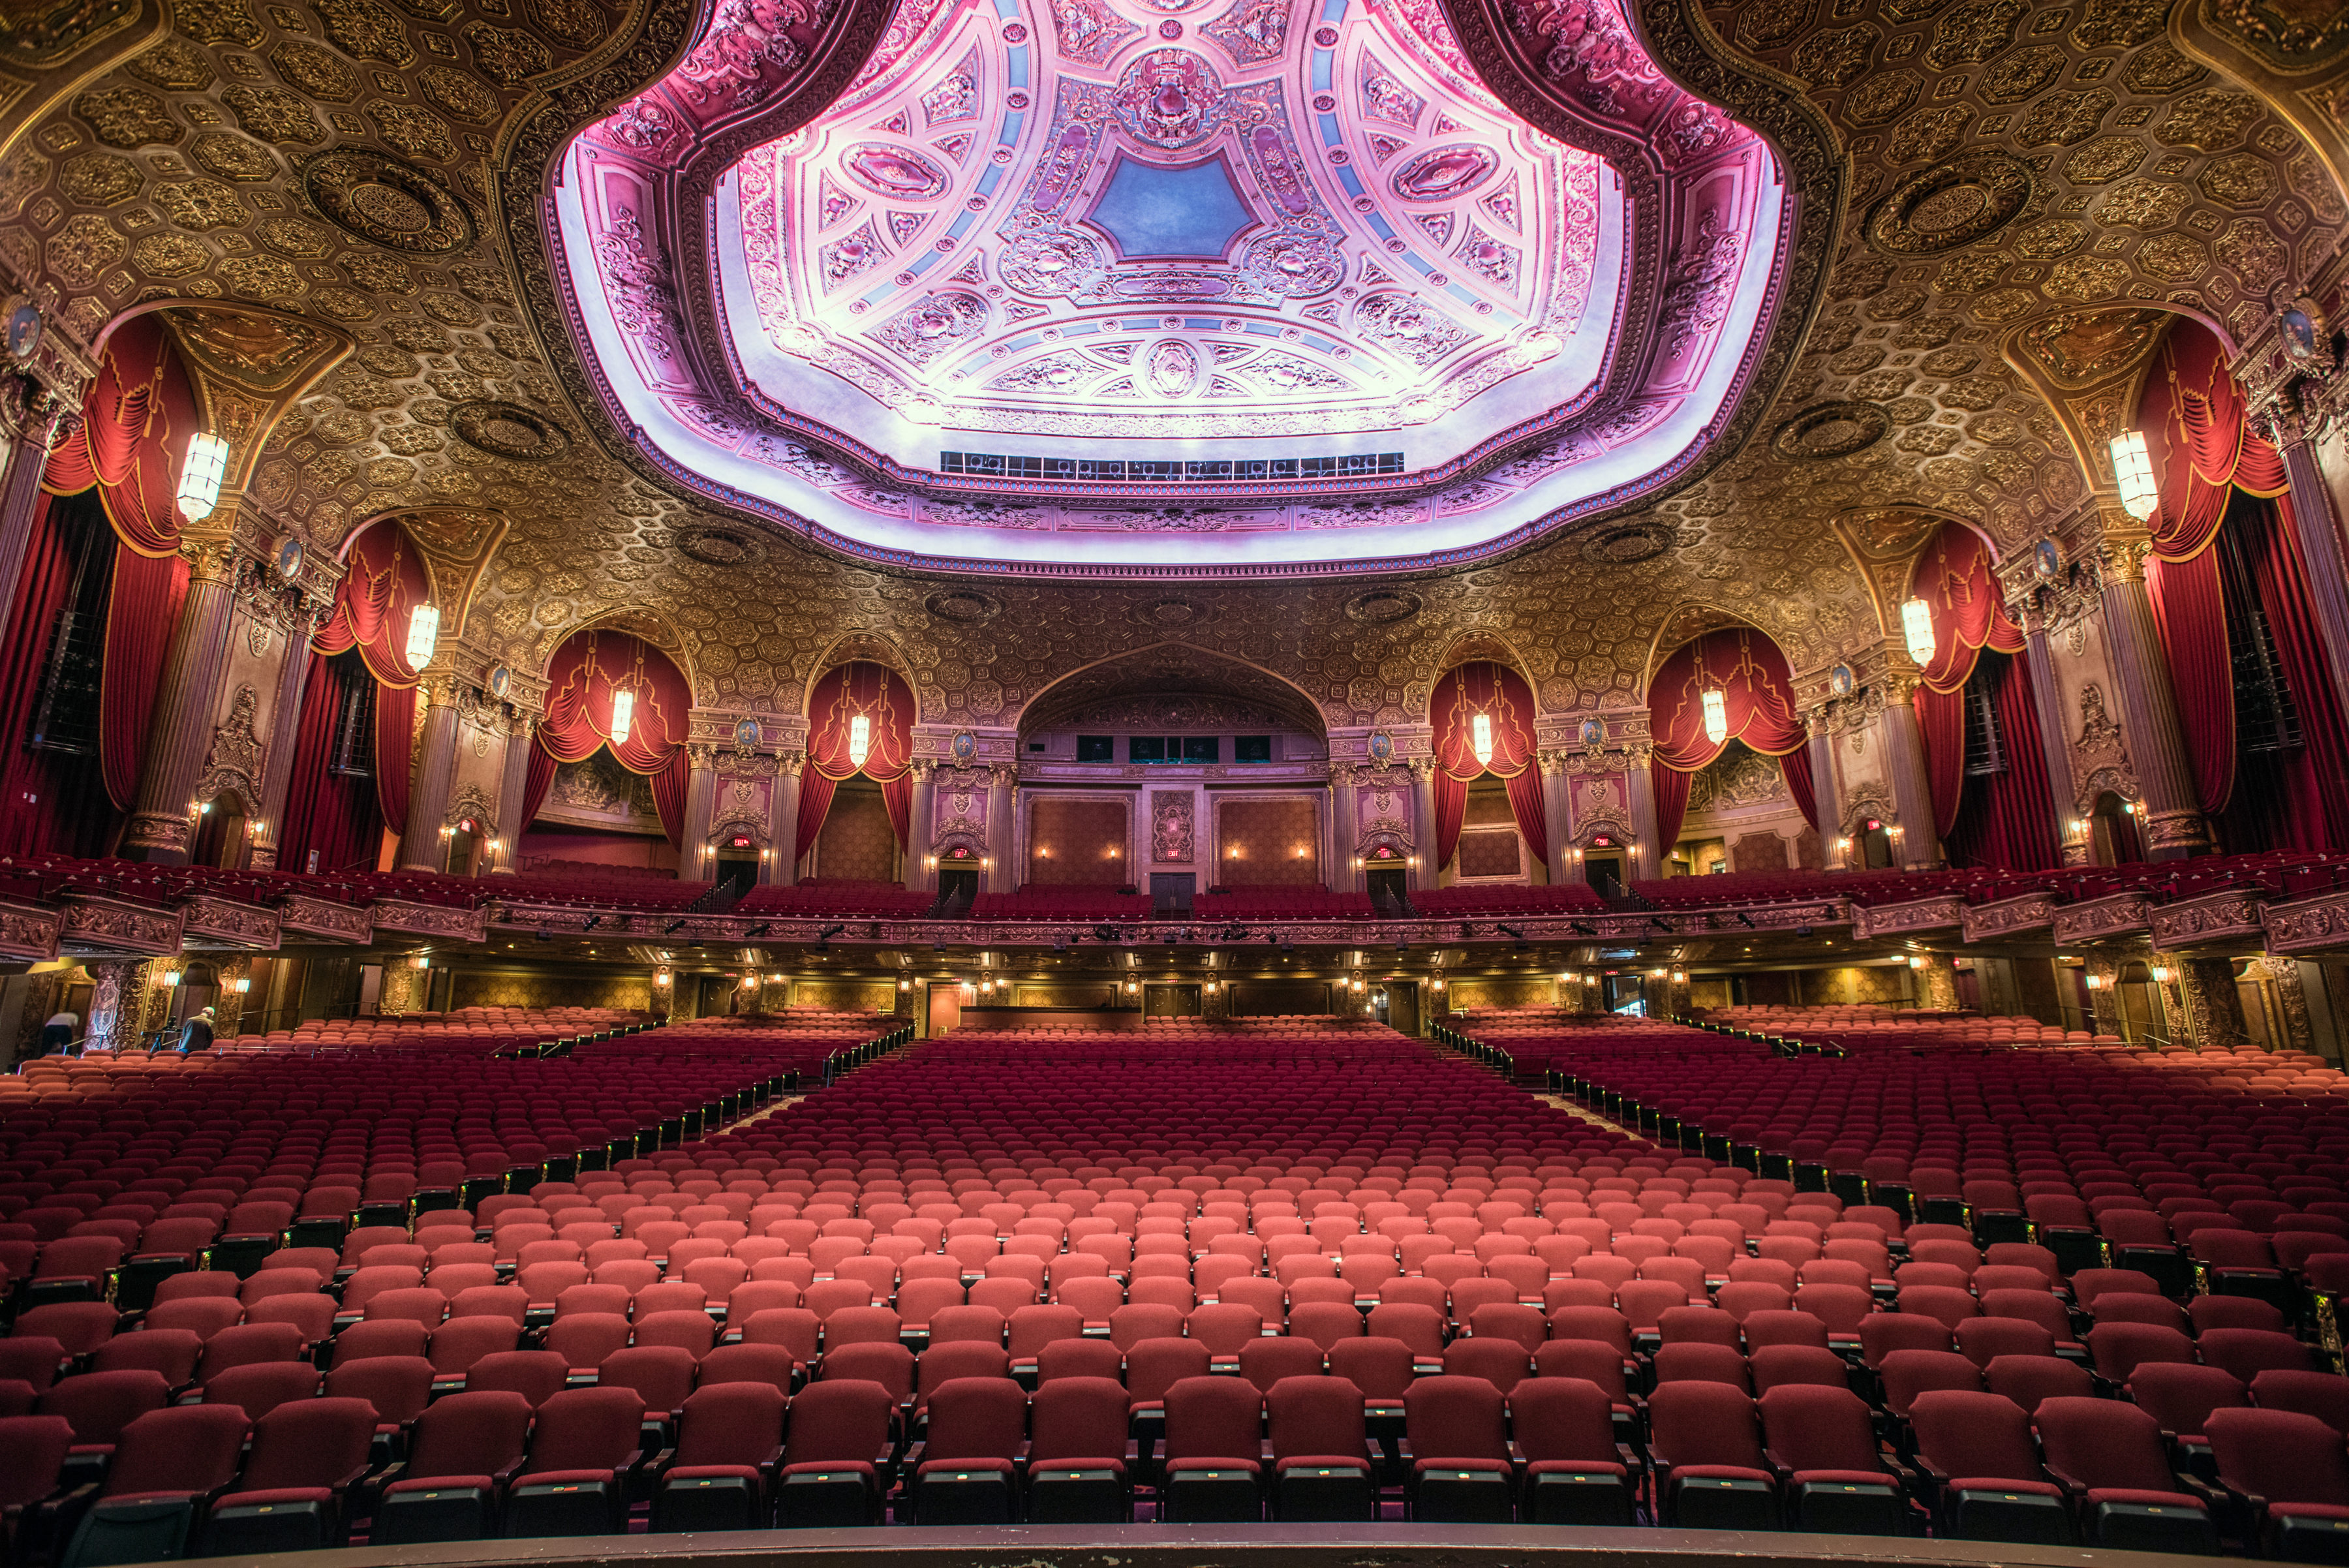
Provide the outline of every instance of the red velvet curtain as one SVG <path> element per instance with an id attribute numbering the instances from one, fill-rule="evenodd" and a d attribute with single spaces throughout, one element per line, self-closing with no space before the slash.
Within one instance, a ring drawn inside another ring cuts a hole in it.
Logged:
<path id="1" fill-rule="evenodd" d="M 1436 763 L 1435 794 L 1437 835 L 1435 866 L 1439 869 L 1453 860 L 1464 815 L 1467 785 L 1486 774 L 1504 781 L 1516 826 L 1534 857 L 1547 863 L 1547 852 L 1543 788 L 1536 761 L 1535 701 L 1528 683 L 1516 670 L 1493 660 L 1463 663 L 1439 678 L 1430 701 Z M 1479 761 L 1475 748 L 1475 720 L 1484 718 L 1490 747 L 1488 761 Z"/>
<path id="2" fill-rule="evenodd" d="M 1966 787 L 1963 767 L 1964 690 L 1985 650 L 2012 655 L 2025 646 L 2021 629 L 2005 607 L 1994 572 L 1992 550 L 1980 535 L 1961 523 L 1950 522 L 1938 530 L 1912 569 L 1910 592 L 1930 607 L 1936 649 L 1922 671 L 1923 684 L 1916 701 L 1937 834 L 1946 837 L 1958 819 Z M 2038 732 L 2035 721 L 2010 744 L 2028 743 L 2035 751 Z"/>
<path id="3" fill-rule="evenodd" d="M 176 554 L 153 558 L 137 553 L 125 542 L 117 552 L 106 621 L 100 700 L 100 748 L 106 790 L 119 810 L 129 811 L 135 800 L 155 700 L 189 580 L 189 564 Z"/>
<path id="4" fill-rule="evenodd" d="M 1690 776 L 1719 758 L 1730 741 L 1739 741 L 1757 753 L 1778 758 L 1798 805 L 1811 792 L 1806 731 L 1795 708 L 1791 676 L 1782 652 L 1765 634 L 1744 627 L 1707 633 L 1672 652 L 1659 668 L 1650 685 L 1651 732 L 1654 743 L 1651 786 L 1657 805 L 1659 861 L 1668 856 L 1684 821 Z M 1702 695 L 1707 690 L 1723 692 L 1726 723 L 1723 738 L 1716 743 L 1704 733 Z"/>
<path id="5" fill-rule="evenodd" d="M 107 849 L 114 815 L 94 757 L 33 750 L 25 743 L 36 708 L 57 618 L 69 605 L 80 552 L 100 552 L 88 569 L 107 572 L 116 544 L 95 499 L 41 496 L 36 502 L 16 597 L 0 645 L 0 734 L 8 745 L 0 793 L 10 807 L 0 824 L 0 852 L 13 857 L 47 852 L 98 856 Z"/>
<path id="6" fill-rule="evenodd" d="M 337 725 L 350 691 L 363 682 L 373 687 L 366 669 L 313 651 L 296 728 L 286 796 L 279 835 L 279 869 L 300 872 L 307 869 L 310 852 L 316 849 L 320 873 L 373 869 L 380 842 L 382 819 L 375 788 L 363 781 L 334 775 L 332 768 Z"/>
<path id="7" fill-rule="evenodd" d="M 2236 491 L 2262 499 L 2282 496 L 2290 487 L 2279 452 L 2250 431 L 2244 393 L 2227 370 L 2225 349 L 2207 328 L 2182 317 L 2171 327 L 2140 400 L 2137 419 L 2158 485 L 2159 507 L 2150 522 L 2154 559 L 2147 566 L 2147 587 L 2167 658 L 2202 810 L 2214 814 L 2225 811 L 2235 784 L 2234 712 L 2223 595 L 2216 563 L 2208 556 Z"/>
<path id="8" fill-rule="evenodd" d="M 404 833 L 407 822 L 418 689 L 384 684 L 378 680 L 375 694 L 374 730 L 374 763 L 376 793 L 383 824 L 393 833 Z"/>
<path id="9" fill-rule="evenodd" d="M 811 769 L 803 771 L 794 839 L 794 860 L 803 857 L 814 845 L 839 783 Z"/>
<path id="10" fill-rule="evenodd" d="M 522 815 L 516 830 L 518 837 L 535 820 L 551 789 L 557 767 L 554 758 L 543 748 L 533 743 L 527 758 Z"/>
<path id="11" fill-rule="evenodd" d="M 1963 803 L 1951 826 L 1942 830 L 1944 847 L 1951 864 L 2014 870 L 2053 869 L 2061 863 L 2054 809 L 2044 755 L 2038 740 L 2036 695 L 2026 659 L 1992 653 L 1979 663 L 1975 679 L 1989 686 L 2006 763 L 2005 773 L 1966 782 Z"/>
<path id="12" fill-rule="evenodd" d="M 574 633 L 559 647 L 548 667 L 549 691 L 546 716 L 538 732 L 538 745 L 557 763 L 575 763 L 606 748 L 626 771 L 651 777 L 654 801 L 667 837 L 673 846 L 682 847 L 687 763 L 684 750 L 692 696 L 684 675 L 665 652 L 629 634 L 590 628 Z M 624 690 L 632 695 L 630 723 L 626 740 L 613 742 L 616 695 Z"/>
<path id="13" fill-rule="evenodd" d="M 827 672 L 810 695 L 808 766 L 803 770 L 794 857 L 803 857 L 813 846 L 840 782 L 861 774 L 883 786 L 885 805 L 901 847 L 908 846 L 910 828 L 912 728 L 917 706 L 908 683 L 885 666 L 868 661 L 852 661 Z M 852 759 L 852 741 L 858 718 L 865 720 L 866 753 L 861 764 Z"/>
<path id="14" fill-rule="evenodd" d="M 150 558 L 176 555 L 182 528 L 176 500 L 179 477 L 190 440 L 202 429 L 192 385 L 159 314 L 150 313 L 127 321 L 109 337 L 98 374 L 85 400 L 83 425 L 50 452 L 43 487 L 55 494 L 74 494 L 95 485 L 117 535 L 131 553 Z"/>
<path id="15" fill-rule="evenodd" d="M 385 518 L 354 536 L 345 553 L 346 569 L 330 618 L 313 640 L 316 649 L 333 656 L 357 647 L 369 672 L 381 685 L 413 688 L 420 674 L 408 663 L 406 649 L 412 612 L 419 606 L 433 603 L 432 583 L 423 553 L 397 521 Z"/>
<path id="16" fill-rule="evenodd" d="M 1779 759 L 1789 793 L 1805 820 L 1813 823 L 1824 836 L 1827 831 L 1826 825 L 1818 823 L 1814 775 L 1809 749 L 1806 746 L 1786 753 Z"/>
<path id="17" fill-rule="evenodd" d="M 2349 846 L 2349 777 L 2340 760 L 2349 754 L 2349 733 L 2335 697 L 2321 631 L 2314 622 L 2305 569 L 2286 496 L 2271 502 L 2238 497 L 2225 528 L 2248 572 L 2250 588 L 2263 613 L 2300 722 L 2302 745 L 2292 752 L 2240 757 L 2232 801 L 2219 824 L 2224 846 L 2234 853 L 2282 848 L 2322 852 Z M 2216 559 L 2226 546 L 2223 543 L 2204 558 Z"/>

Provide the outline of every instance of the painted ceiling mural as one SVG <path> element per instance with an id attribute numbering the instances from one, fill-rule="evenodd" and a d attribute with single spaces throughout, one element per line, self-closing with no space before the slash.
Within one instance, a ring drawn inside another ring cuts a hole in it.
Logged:
<path id="1" fill-rule="evenodd" d="M 723 170 L 817 115 L 855 79 L 895 93 L 868 55 L 961 62 L 923 40 L 938 10 L 727 3 L 727 27 L 673 5 L 625 9 L 593 0 L 145 0 L 34 36 L 0 27 L 0 276 L 40 303 L 58 337 L 88 349 L 124 311 L 156 299 L 263 306 L 349 335 L 357 348 L 271 431 L 242 505 L 326 558 L 370 518 L 432 511 L 479 518 L 490 554 L 460 629 L 465 647 L 528 670 L 580 624 L 623 624 L 678 650 L 706 707 L 786 713 L 843 633 L 885 635 L 902 649 L 927 723 L 1013 727 L 1026 704 L 1075 670 L 1175 643 L 1267 668 L 1311 697 L 1328 727 L 1409 722 L 1454 640 L 1485 635 L 1520 650 L 1545 715 L 1635 707 L 1658 630 L 1677 615 L 1733 616 L 1767 630 L 1799 672 L 1882 645 L 1870 575 L 1893 584 L 1919 518 L 1963 517 L 2011 552 L 2078 514 L 2096 484 L 2040 388 L 2094 387 L 2168 311 L 2194 312 L 2240 341 L 2340 245 L 2349 219 L 2326 159 L 2246 79 L 2173 44 L 2168 6 L 2147 0 L 1640 0 L 1637 26 L 1659 67 L 1773 139 L 1795 200 L 1827 192 L 1807 261 L 1824 275 L 1728 414 L 1716 467 L 1495 561 L 1295 582 L 1123 583 L 916 570 L 797 539 L 749 505 L 695 487 L 630 440 L 565 320 L 544 223 L 551 180 L 577 130 L 649 100 Z M 1592 0 L 1424 4 L 1508 111 L 1631 174 L 1688 100 L 1621 76 L 1623 18 Z M 636 285 L 695 362 L 723 348 L 686 320 L 678 234 L 651 213 L 655 241 Z M 1225 88 L 1285 75 L 1237 70 L 1200 30 L 1222 11 L 1115 13 L 1148 31 L 1118 61 L 1179 46 L 1210 60 Z M 2335 112 L 2344 61 L 2313 47 L 2291 57 L 2294 114 Z M 1571 140 L 1569 118 L 1639 99 L 1604 150 Z M 946 165 L 917 109 L 905 135 L 843 131 L 837 147 L 885 142 Z M 2187 8 L 2178 25 L 2251 30 L 2253 8 Z M 886 246 L 889 212 L 943 213 L 856 187 Z M 1399 48 L 1377 57 L 1410 91 L 1433 67 Z M 1136 504 L 1176 529 L 1223 502 Z M 698 62 L 699 94 L 654 86 L 681 57 Z M 1356 222 L 1325 162 L 1313 172 L 1334 221 Z M 1660 297 L 1682 275 L 1661 262 L 1651 275 Z M 1508 484 L 1515 457 L 1475 482 Z"/>
<path id="2" fill-rule="evenodd" d="M 610 400 L 672 472 L 857 554 L 1087 568 L 1102 576 L 1174 565 L 1257 572 L 1516 545 L 1571 508 L 1619 504 L 1704 441 L 1772 301 L 1781 184 L 1760 140 L 1663 80 L 1615 14 L 1617 96 L 1651 120 L 1614 153 L 1666 165 L 1672 200 L 1635 210 L 1607 157 L 1532 128 L 1483 88 L 1436 8 L 1413 0 L 1349 0 L 1308 13 L 1304 0 L 908 0 L 874 61 L 823 114 L 742 155 L 714 181 L 706 234 L 711 290 L 676 287 L 698 208 L 683 197 L 693 61 L 579 137 L 555 202 L 578 322 Z M 1621 364 L 1626 317 L 1653 310 L 1627 348 L 1659 339 L 1640 365 Z M 1665 252 L 1675 270 L 1666 291 L 1638 286 Z"/>

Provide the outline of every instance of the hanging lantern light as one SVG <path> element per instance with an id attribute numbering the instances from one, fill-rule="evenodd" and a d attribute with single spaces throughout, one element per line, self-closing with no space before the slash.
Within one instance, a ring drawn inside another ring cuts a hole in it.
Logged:
<path id="1" fill-rule="evenodd" d="M 615 745 L 625 743 L 631 732 L 634 701 L 634 692 L 623 687 L 614 691 L 610 740 Z"/>
<path id="2" fill-rule="evenodd" d="M 2110 439 L 2110 453 L 2123 506 L 2134 519 L 2145 523 L 2158 508 L 2158 487 L 2143 433 L 2131 430 Z"/>
<path id="3" fill-rule="evenodd" d="M 853 768 L 862 769 L 870 754 L 871 743 L 871 724 L 868 716 L 858 714 L 851 718 L 848 740 L 848 757 Z"/>
<path id="4" fill-rule="evenodd" d="M 1902 628 L 1907 649 L 1912 659 L 1920 666 L 1930 663 L 1935 656 L 1937 645 L 1930 607 L 1922 597 L 1912 597 L 1902 603 L 1901 609 Z"/>
<path id="5" fill-rule="evenodd" d="M 1489 715 L 1479 711 L 1471 719 L 1471 742 L 1473 753 L 1480 768 L 1489 768 L 1495 750 L 1492 722 Z"/>
<path id="6" fill-rule="evenodd" d="M 436 647 L 440 616 L 437 607 L 429 604 L 419 604 L 411 610 L 405 649 L 406 660 L 410 670 L 420 670 L 430 662 Z"/>
<path id="7" fill-rule="evenodd" d="M 1716 746 L 1724 742 L 1728 733 L 1724 691 L 1715 689 L 1703 691 L 1702 697 L 1703 732 L 1709 742 Z"/>
<path id="8" fill-rule="evenodd" d="M 209 516 L 215 507 L 225 472 L 229 446 L 223 439 L 202 431 L 191 437 L 176 497 L 178 509 L 185 520 L 191 524 Z"/>

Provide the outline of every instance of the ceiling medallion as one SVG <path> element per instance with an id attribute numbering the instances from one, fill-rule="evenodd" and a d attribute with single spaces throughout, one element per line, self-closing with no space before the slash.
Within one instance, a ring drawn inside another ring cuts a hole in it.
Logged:
<path id="1" fill-rule="evenodd" d="M 1192 601 L 1178 597 L 1158 599 L 1144 607 L 1142 618 L 1159 626 L 1172 628 L 1190 626 L 1206 620 L 1206 613 L 1202 607 Z"/>
<path id="2" fill-rule="evenodd" d="M 1590 564 L 1605 566 L 1630 566 L 1651 560 L 1671 551 L 1678 543 L 1677 531 L 1669 524 L 1656 523 L 1637 523 L 1605 529 L 1588 537 L 1582 545 L 1582 557 Z"/>
<path id="3" fill-rule="evenodd" d="M 691 559 L 712 566 L 730 567 L 752 565 L 764 557 L 764 547 L 754 535 L 738 529 L 708 525 L 693 525 L 676 529 L 671 541 L 678 551 Z"/>
<path id="4" fill-rule="evenodd" d="M 473 223 L 460 201 L 423 171 L 369 150 L 339 147 L 307 160 L 302 167 L 303 190 L 321 215 L 352 234 L 389 249 L 413 254 L 442 254 L 470 248 L 475 238 Z"/>
<path id="5" fill-rule="evenodd" d="M 1359 595 L 1349 600 L 1344 607 L 1347 616 L 1356 621 L 1377 626 L 1394 625 L 1416 616 L 1423 608 L 1423 601 L 1418 595 L 1402 590 L 1379 589 Z"/>
<path id="6" fill-rule="evenodd" d="M 925 599 L 925 607 L 933 618 L 963 626 L 978 626 L 992 620 L 1001 612 L 1001 602 L 990 596 L 969 588 L 933 593 Z"/>
<path id="7" fill-rule="evenodd" d="M 1826 461 L 1859 452 L 1884 437 L 1891 423 L 1884 410 L 1870 402 L 1841 401 L 1823 404 L 1791 418 L 1780 425 L 1773 436 L 1772 446 L 1782 458 L 1794 462 Z"/>
<path id="8" fill-rule="evenodd" d="M 450 411 L 450 427 L 469 445 L 493 455 L 520 461 L 544 462 L 561 457 L 570 450 L 570 436 L 558 425 L 526 407 L 502 401 L 477 400 L 455 405 Z"/>
<path id="9" fill-rule="evenodd" d="M 1935 254 L 1973 243 L 2000 229 L 2021 213 L 2033 187 L 2029 167 L 2006 152 L 1982 149 L 1934 167 L 1909 180 L 1880 202 L 1867 220 L 1866 237 L 1879 251 L 1897 255 Z"/>

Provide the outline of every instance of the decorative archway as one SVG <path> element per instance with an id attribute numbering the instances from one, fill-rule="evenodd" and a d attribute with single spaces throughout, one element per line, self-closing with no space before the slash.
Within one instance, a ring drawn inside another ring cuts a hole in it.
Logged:
<path id="1" fill-rule="evenodd" d="M 859 774 L 880 785 L 892 830 L 901 851 L 908 845 L 914 783 L 912 747 L 916 701 L 911 686 L 898 671 L 877 662 L 856 660 L 833 668 L 812 684 L 809 698 L 807 762 L 802 781 L 794 849 L 795 861 L 812 848 L 841 783 Z"/>
<path id="2" fill-rule="evenodd" d="M 1530 685 L 1516 669 L 1490 660 L 1477 660 L 1454 667 L 1439 677 L 1431 694 L 1430 715 L 1434 758 L 1435 846 L 1433 870 L 1438 873 L 1454 859 L 1461 835 L 1471 783 L 1488 775 L 1503 781 L 1516 826 L 1534 862 L 1547 864 L 1549 857 L 1546 800 L 1536 753 L 1535 701 Z"/>
<path id="3" fill-rule="evenodd" d="M 1806 820 L 1817 821 L 1806 727 L 1795 709 L 1793 681 L 1784 656 L 1774 640 L 1757 628 L 1742 625 L 1707 632 L 1674 650 L 1657 669 L 1648 689 L 1653 748 L 1651 768 L 1657 826 L 1656 864 L 1666 859 L 1684 821 L 1692 776 L 1718 759 L 1732 740 L 1779 761 L 1796 806 Z M 1718 696 L 1718 711 L 1709 717 L 1707 698 Z M 1719 724 L 1717 737 L 1708 723 Z"/>

